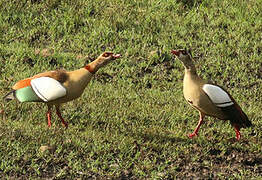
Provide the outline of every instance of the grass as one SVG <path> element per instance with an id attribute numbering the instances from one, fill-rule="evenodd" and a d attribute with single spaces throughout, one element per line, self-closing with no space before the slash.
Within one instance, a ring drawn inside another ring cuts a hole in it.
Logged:
<path id="1" fill-rule="evenodd" d="M 103 1 L 99 0 L 87 1 L 82 0 L 72 1 L 49 0 L 45 1 L 37 0 L 25 1 L 8 0 L 0 2 L 0 96 L 4 96 L 16 81 L 33 75 L 37 73 L 62 67 L 69 70 L 80 68 L 106 50 L 122 53 L 122 58 L 100 70 L 79 99 L 66 104 L 62 113 L 69 124 L 69 129 L 64 129 L 54 115 L 52 128 L 48 128 L 45 115 L 46 109 L 45 105 L 31 103 L 1 102 L 1 110 L 5 111 L 0 117 L 0 173 L 1 178 L 27 179 L 42 178 L 68 179 L 83 178 L 122 178 L 145 179 L 190 178 L 228 178 L 232 179 L 261 178 L 262 168 L 261 134 L 260 130 L 262 119 L 261 113 L 262 101 L 262 69 L 261 41 L 262 13 L 261 0 L 237 1 L 197 1 L 172 0 L 154 1 L 125 1 L 113 0 Z M 183 97 L 182 89 L 183 67 L 170 53 L 171 48 L 192 47 L 198 72 L 203 78 L 210 78 L 215 82 L 227 88 L 249 117 L 254 125 L 251 129 L 241 129 L 243 135 L 240 142 L 232 142 L 231 138 L 235 136 L 233 129 L 228 122 L 219 121 L 209 117 L 200 130 L 199 137 L 190 140 L 185 135 L 192 132 L 198 121 L 198 113 L 187 104 Z M 49 150 L 41 152 L 40 146 L 48 146 Z"/>

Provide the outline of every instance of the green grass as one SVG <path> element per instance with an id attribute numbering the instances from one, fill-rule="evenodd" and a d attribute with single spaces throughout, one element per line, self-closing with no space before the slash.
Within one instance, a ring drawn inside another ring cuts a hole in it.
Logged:
<path id="1" fill-rule="evenodd" d="M 45 116 L 46 110 L 45 104 L 1 102 L 1 108 L 5 113 L 0 116 L 0 178 L 53 178 L 57 179 L 94 178 L 124 178 L 143 179 L 192 178 L 196 177 L 211 178 L 261 178 L 262 168 L 262 145 L 260 129 L 262 120 L 261 110 L 262 106 L 262 35 L 262 0 L 236 1 L 224 0 L 219 1 L 207 0 L 203 1 L 165 0 L 160 1 L 146 0 L 142 1 L 96 0 L 90 1 L 80 0 L 72 1 L 49 0 L 45 1 L 37 0 L 8 0 L 0 2 L 0 96 L 4 96 L 16 81 L 46 70 L 52 70 L 60 67 L 70 70 L 82 67 L 86 61 L 90 61 L 106 50 L 122 53 L 122 58 L 99 70 L 81 98 L 66 104 L 62 112 L 69 125 L 69 129 L 64 129 L 54 113 L 53 127 L 48 129 Z M 182 83 L 184 70 L 181 63 L 174 59 L 170 53 L 171 48 L 191 47 L 198 72 L 202 77 L 211 79 L 228 90 L 247 114 L 254 125 L 251 129 L 241 130 L 243 136 L 240 142 L 232 142 L 231 138 L 235 136 L 233 128 L 228 123 L 208 117 L 197 138 L 189 139 L 185 135 L 192 132 L 198 121 L 198 112 L 190 107 L 183 98 Z M 45 145 L 53 147 L 50 151 L 41 152 L 40 147 Z M 40 52 L 47 49 L 49 53 Z M 80 56 L 89 58 L 76 58 Z"/>

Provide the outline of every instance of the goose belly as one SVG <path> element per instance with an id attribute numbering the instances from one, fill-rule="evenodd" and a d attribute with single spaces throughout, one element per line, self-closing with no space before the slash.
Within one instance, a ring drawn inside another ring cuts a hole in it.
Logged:
<path id="1" fill-rule="evenodd" d="M 203 92 L 202 88 L 198 85 L 191 84 L 190 86 L 184 86 L 183 90 L 184 96 L 184 97 L 188 103 L 196 109 L 207 115 L 219 118 L 220 119 L 227 119 L 227 118 L 223 112 L 219 108 L 215 106 L 207 95 Z"/>
<path id="2" fill-rule="evenodd" d="M 60 104 L 68 102 L 78 98 L 82 95 L 86 87 L 90 80 L 85 80 L 87 81 L 75 81 L 67 82 L 63 84 L 66 89 L 67 93 L 66 96 L 60 98 L 54 101 L 50 101 L 49 104 Z"/>

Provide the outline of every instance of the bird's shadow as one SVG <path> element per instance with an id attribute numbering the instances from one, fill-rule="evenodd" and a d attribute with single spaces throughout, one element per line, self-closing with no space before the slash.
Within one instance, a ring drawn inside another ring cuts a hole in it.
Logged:
<path id="1" fill-rule="evenodd" d="M 170 142 L 173 143 L 184 142 L 188 142 L 189 139 L 185 136 L 186 137 L 178 137 L 174 136 L 174 133 L 168 131 L 162 132 L 161 133 L 157 131 L 146 131 L 144 132 L 134 132 L 134 136 L 137 136 L 142 138 L 146 141 L 158 141 L 158 143 L 166 143 Z"/>
<path id="2" fill-rule="evenodd" d="M 199 6 L 200 5 L 202 1 L 200 0 L 179 0 L 176 2 L 180 3 L 181 2 L 184 6 L 188 8 L 192 8 L 196 6 Z"/>

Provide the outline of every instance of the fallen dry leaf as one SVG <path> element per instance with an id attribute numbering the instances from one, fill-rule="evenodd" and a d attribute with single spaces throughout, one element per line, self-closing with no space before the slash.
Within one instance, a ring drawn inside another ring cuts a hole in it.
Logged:
<path id="1" fill-rule="evenodd" d="M 77 54 L 76 59 L 81 59 L 85 56 L 81 55 L 78 55 Z"/>
<path id="2" fill-rule="evenodd" d="M 41 55 L 45 57 L 51 56 L 54 52 L 54 50 L 52 49 L 44 49 L 41 51 Z"/>
<path id="3" fill-rule="evenodd" d="M 54 147 L 56 146 L 42 146 L 39 148 L 40 152 L 44 153 L 42 152 L 48 151 L 52 153 L 54 152 L 56 148 Z"/>
<path id="4" fill-rule="evenodd" d="M 36 49 L 35 52 L 36 55 L 41 55 L 45 57 L 51 56 L 54 52 L 54 50 L 52 49 L 48 49 L 47 48 L 40 50 L 41 49 Z"/>

